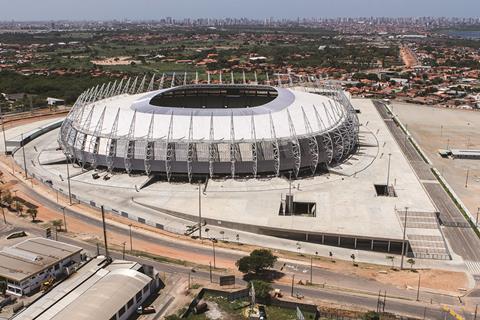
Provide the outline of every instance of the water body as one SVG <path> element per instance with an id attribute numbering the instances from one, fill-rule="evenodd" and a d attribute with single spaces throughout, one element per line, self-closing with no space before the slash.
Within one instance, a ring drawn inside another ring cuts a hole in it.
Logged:
<path id="1" fill-rule="evenodd" d="M 480 30 L 476 31 L 455 31 L 451 30 L 453 31 L 448 31 L 445 33 L 451 36 L 457 37 L 465 39 L 479 39 L 480 41 Z"/>

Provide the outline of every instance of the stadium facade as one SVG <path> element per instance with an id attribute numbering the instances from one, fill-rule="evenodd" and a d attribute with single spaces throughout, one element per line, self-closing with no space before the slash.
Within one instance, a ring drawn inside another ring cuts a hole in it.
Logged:
<path id="1" fill-rule="evenodd" d="M 280 79 L 277 85 L 252 83 L 248 84 L 223 83 L 188 83 L 184 80 L 177 85 L 174 75 L 170 81 L 163 76 L 159 79 L 129 79 L 94 87 L 82 93 L 62 125 L 58 140 L 66 155 L 83 166 L 132 173 L 142 173 L 164 177 L 169 181 L 186 180 L 190 181 L 207 177 L 233 177 L 254 178 L 285 175 L 294 178 L 324 172 L 328 167 L 342 162 L 354 152 L 358 144 L 358 121 L 356 113 L 348 98 L 342 90 L 331 86 L 321 85 L 317 79 L 296 83 L 288 81 L 286 86 Z M 171 82 L 170 88 L 163 88 L 167 81 Z"/>

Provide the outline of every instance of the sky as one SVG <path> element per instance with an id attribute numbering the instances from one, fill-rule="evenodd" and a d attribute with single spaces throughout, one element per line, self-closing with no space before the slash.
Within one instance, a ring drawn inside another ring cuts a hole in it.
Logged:
<path id="1" fill-rule="evenodd" d="M 21 0 L 0 0 L 0 20 L 5 21 L 16 20 L 20 21 L 31 20 L 103 20 L 124 19 L 139 20 L 160 19 L 168 16 L 176 18 L 194 18 L 201 17 L 210 18 L 233 17 L 263 18 L 272 17 L 276 18 L 319 17 L 364 17 L 377 16 L 400 17 L 440 16 L 455 17 L 480 17 L 480 0 L 167 0 Z"/>

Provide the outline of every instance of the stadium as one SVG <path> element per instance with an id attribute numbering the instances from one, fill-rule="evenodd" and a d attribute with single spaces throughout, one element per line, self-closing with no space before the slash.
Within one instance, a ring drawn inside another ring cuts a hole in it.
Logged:
<path id="1" fill-rule="evenodd" d="M 292 83 L 275 86 L 262 84 L 208 83 L 176 84 L 173 77 L 171 88 L 163 88 L 164 78 L 160 79 L 161 88 L 154 90 L 157 81 L 153 76 L 147 87 L 145 78 L 137 83 L 137 79 L 106 84 L 89 89 L 80 96 L 61 127 L 58 140 L 63 151 L 74 161 L 86 168 L 105 169 L 111 172 L 124 171 L 130 174 L 143 173 L 171 181 L 189 181 L 207 178 L 225 177 L 254 178 L 280 176 L 295 178 L 320 174 L 327 171 L 328 167 L 342 162 L 354 152 L 358 144 L 358 120 L 354 109 L 342 90 L 332 87 L 319 85 L 317 81 L 309 81 L 309 85 L 296 86 Z"/>

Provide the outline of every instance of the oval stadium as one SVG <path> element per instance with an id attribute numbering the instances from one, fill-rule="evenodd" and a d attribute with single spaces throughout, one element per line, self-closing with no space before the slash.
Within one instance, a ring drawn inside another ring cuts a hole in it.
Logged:
<path id="1" fill-rule="evenodd" d="M 240 178 L 256 178 L 278 176 L 297 178 L 324 173 L 330 166 L 341 163 L 356 149 L 358 142 L 358 120 L 354 109 L 343 91 L 334 87 L 319 85 L 318 81 L 310 81 L 301 85 L 290 83 L 286 86 L 280 82 L 277 86 L 256 84 L 210 83 L 176 84 L 173 77 L 170 88 L 164 88 L 165 79 L 152 79 L 148 82 L 144 76 L 142 81 L 129 79 L 94 87 L 82 93 L 62 125 L 58 139 L 62 149 L 70 158 L 85 167 L 111 171 L 125 171 L 130 174 L 143 173 L 160 177 L 169 181 L 195 181 L 199 179 L 223 177 Z"/>

